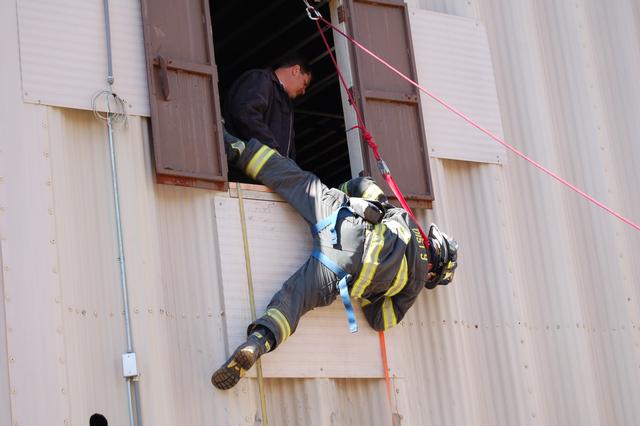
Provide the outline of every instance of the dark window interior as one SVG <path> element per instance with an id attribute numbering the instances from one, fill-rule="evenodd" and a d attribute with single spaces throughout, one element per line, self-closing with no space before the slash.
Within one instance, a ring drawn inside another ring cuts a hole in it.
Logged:
<path id="1" fill-rule="evenodd" d="M 263 1 L 253 0 L 210 0 L 215 54 L 219 77 L 219 86 L 222 99 L 237 76 L 249 69 L 271 67 L 291 51 L 298 51 L 310 60 L 313 73 L 313 81 L 306 94 L 294 101 L 297 162 L 302 168 L 317 174 L 328 186 L 335 186 L 351 178 L 349 159 L 338 77 L 314 22 L 308 19 L 302 1 L 282 0 Z M 316 7 L 327 20 L 330 16 L 328 0 L 315 3 Z M 332 31 L 324 31 L 332 47 L 333 45 Z"/>

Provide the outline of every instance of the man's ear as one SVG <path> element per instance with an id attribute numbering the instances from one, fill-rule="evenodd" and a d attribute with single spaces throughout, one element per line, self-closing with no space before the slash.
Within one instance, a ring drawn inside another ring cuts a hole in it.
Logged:
<path id="1" fill-rule="evenodd" d="M 296 65 L 298 64 L 294 65 L 293 65 L 291 69 L 293 77 L 294 76 L 300 75 L 301 69 L 300 65 Z"/>

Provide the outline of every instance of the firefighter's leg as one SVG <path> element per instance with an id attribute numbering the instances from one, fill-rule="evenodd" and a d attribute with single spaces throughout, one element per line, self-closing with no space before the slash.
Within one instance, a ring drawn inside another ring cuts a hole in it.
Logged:
<path id="1" fill-rule="evenodd" d="M 236 165 L 250 177 L 269 187 L 279 194 L 297 210 L 309 224 L 314 224 L 330 214 L 348 200 L 346 195 L 340 191 L 327 188 L 315 174 L 304 171 L 293 161 L 280 155 L 277 151 L 253 139 L 244 143 L 243 149 L 230 149 L 234 153 L 233 157 L 237 159 Z M 233 142 L 227 139 L 226 144 L 229 149 L 234 144 L 242 143 L 241 141 Z"/>
<path id="2" fill-rule="evenodd" d="M 261 355 L 274 349 L 294 333 L 303 314 L 316 307 L 329 305 L 336 297 L 338 293 L 337 287 L 338 277 L 330 270 L 314 258 L 310 258 L 307 262 L 286 281 L 282 287 L 274 296 L 268 306 L 264 315 L 248 326 L 248 339 L 236 349 L 232 355 L 212 376 L 212 382 L 218 389 L 228 389 L 234 386 L 239 380 L 254 364 Z"/>
<path id="3" fill-rule="evenodd" d="M 264 315 L 249 326 L 248 333 L 252 332 L 257 326 L 263 326 L 271 330 L 275 337 L 275 345 L 272 350 L 294 333 L 302 316 L 313 308 L 330 305 L 338 294 L 337 286 L 338 278 L 333 272 L 314 258 L 309 258 L 283 285 L 281 289 L 274 295 L 269 304 Z"/>

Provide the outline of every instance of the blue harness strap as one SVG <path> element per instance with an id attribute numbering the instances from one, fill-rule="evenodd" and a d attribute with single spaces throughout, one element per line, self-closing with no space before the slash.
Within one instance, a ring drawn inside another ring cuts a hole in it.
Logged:
<path id="1" fill-rule="evenodd" d="M 312 232 L 319 234 L 323 230 L 329 226 L 332 238 L 332 244 L 335 245 L 338 243 L 338 240 L 336 228 L 337 223 L 340 218 L 346 215 L 351 215 L 355 214 L 351 207 L 343 205 L 340 207 L 330 215 L 325 218 L 319 222 L 312 228 Z"/>
<path id="2" fill-rule="evenodd" d="M 347 283 L 351 276 L 344 271 L 341 267 L 318 249 L 316 247 L 310 255 L 315 258 L 336 274 L 340 279 L 338 285 L 342 301 L 346 311 L 350 331 L 353 333 L 358 331 L 358 328 L 353 307 L 351 303 Z"/>

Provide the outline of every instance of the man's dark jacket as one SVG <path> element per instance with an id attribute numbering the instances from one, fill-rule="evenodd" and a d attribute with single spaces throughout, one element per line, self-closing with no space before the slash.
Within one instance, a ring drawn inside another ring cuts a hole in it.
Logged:
<path id="1" fill-rule="evenodd" d="M 273 71 L 269 69 L 258 69 L 248 71 L 241 75 L 232 85 L 226 97 L 223 110 L 225 121 L 225 126 L 230 133 L 244 140 L 255 138 L 278 151 L 282 156 L 291 158 L 295 160 L 295 154 L 292 104 L 287 94 Z"/>

